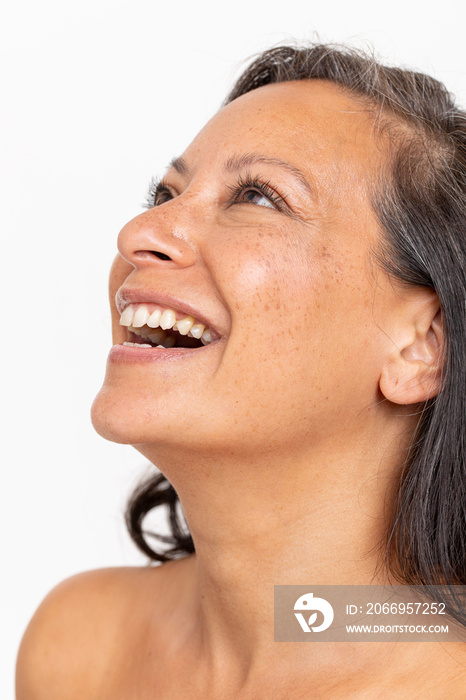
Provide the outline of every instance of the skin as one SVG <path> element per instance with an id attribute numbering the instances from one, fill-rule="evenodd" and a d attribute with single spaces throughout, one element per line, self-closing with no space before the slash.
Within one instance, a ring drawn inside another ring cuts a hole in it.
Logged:
<path id="1" fill-rule="evenodd" d="M 122 286 L 171 294 L 201 310 L 220 338 L 205 350 L 180 360 L 147 363 L 109 362 L 104 384 L 93 405 L 93 424 L 105 438 L 133 445 L 162 470 L 178 492 L 196 547 L 196 555 L 158 568 L 94 571 L 62 584 L 41 607 L 24 640 L 19 663 L 19 700 L 32 700 L 46 660 L 60 653 L 63 665 L 73 652 L 76 670 L 62 674 L 60 697 L 74 698 L 75 687 L 91 698 L 309 698 L 309 677 L 315 698 L 412 697 L 446 697 L 459 698 L 464 682 L 465 655 L 459 645 L 411 644 L 273 644 L 273 584 L 363 584 L 388 582 L 378 556 L 399 471 L 417 420 L 413 405 L 437 393 L 442 333 L 437 297 L 430 290 L 395 287 L 372 260 L 381 235 L 370 201 L 369 186 L 386 161 L 385 143 L 374 134 L 374 116 L 348 95 L 324 80 L 266 86 L 239 98 L 212 119 L 183 154 L 186 171 L 169 170 L 165 178 L 170 194 L 122 228 L 110 281 L 114 344 L 126 340 L 113 297 Z M 288 201 L 281 209 L 259 193 L 232 203 L 229 187 L 248 173 L 268 183 Z M 225 173 L 227 160 L 250 153 L 265 155 L 269 161 Z M 300 170 L 311 191 L 289 169 L 269 160 L 277 158 Z M 37 649 L 42 639 L 61 639 L 40 656 Z M 76 639 L 86 640 L 77 651 Z"/>

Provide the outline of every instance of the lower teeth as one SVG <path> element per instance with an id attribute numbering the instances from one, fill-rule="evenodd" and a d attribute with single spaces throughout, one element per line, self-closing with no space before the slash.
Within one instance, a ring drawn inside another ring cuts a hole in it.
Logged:
<path id="1" fill-rule="evenodd" d="M 134 343 L 126 341 L 122 343 L 125 346 L 143 348 L 158 348 L 167 349 L 167 347 L 163 345 L 160 344 L 156 346 L 148 344 Z"/>
<path id="2" fill-rule="evenodd" d="M 123 344 L 125 346 L 135 347 L 148 348 L 152 348 L 153 346 L 149 344 L 145 344 L 135 343 L 125 341 Z"/>

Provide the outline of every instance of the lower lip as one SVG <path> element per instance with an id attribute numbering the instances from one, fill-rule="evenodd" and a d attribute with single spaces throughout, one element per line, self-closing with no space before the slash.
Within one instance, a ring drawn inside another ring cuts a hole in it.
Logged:
<path id="1" fill-rule="evenodd" d="M 182 360 L 195 355 L 206 351 L 209 346 L 205 346 L 197 348 L 150 348 L 127 346 L 120 344 L 116 344 L 111 349 L 108 358 L 109 362 L 122 363 L 146 363 L 164 361 Z"/>

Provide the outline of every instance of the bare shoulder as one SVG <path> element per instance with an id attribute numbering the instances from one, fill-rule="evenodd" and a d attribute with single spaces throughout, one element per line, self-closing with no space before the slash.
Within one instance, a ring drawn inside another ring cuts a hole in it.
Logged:
<path id="1" fill-rule="evenodd" d="M 36 611 L 25 633 L 18 653 L 17 670 L 17 700 L 72 700 L 85 697 L 90 700 L 104 697 L 103 688 L 109 686 L 115 659 L 125 655 L 124 645 L 131 644 L 132 629 L 137 634 L 146 621 L 149 601 L 156 602 L 162 597 L 171 573 L 171 564 L 160 567 L 133 567 L 111 568 L 85 572 L 74 576 L 62 582 L 49 593 Z"/>

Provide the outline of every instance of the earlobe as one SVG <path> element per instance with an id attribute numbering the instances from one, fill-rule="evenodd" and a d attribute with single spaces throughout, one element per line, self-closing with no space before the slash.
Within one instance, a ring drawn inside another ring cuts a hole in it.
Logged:
<path id="1" fill-rule="evenodd" d="M 430 292 L 429 296 L 423 300 L 423 304 L 418 305 L 409 325 L 405 327 L 397 345 L 392 348 L 382 369 L 379 381 L 379 388 L 384 397 L 394 403 L 405 405 L 421 403 L 438 394 L 441 384 L 443 357 L 443 329 L 442 314 L 437 297 L 434 292 Z"/>

